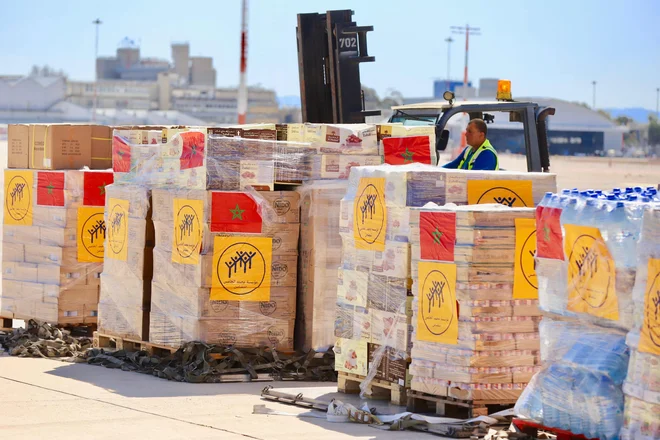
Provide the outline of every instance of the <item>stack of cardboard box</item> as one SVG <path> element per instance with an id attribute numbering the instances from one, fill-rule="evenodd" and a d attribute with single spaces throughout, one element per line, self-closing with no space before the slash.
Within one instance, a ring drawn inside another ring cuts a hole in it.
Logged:
<path id="1" fill-rule="evenodd" d="M 132 185 L 120 185 L 114 184 L 106 187 L 106 205 L 105 212 L 106 236 L 105 256 L 103 272 L 101 276 L 101 288 L 99 304 L 99 330 L 104 333 L 127 338 L 147 341 L 149 332 L 149 314 L 151 306 L 151 286 L 153 271 L 154 228 L 151 216 L 151 191 L 144 187 Z"/>
<path id="2" fill-rule="evenodd" d="M 153 189 L 153 216 L 156 235 L 150 321 L 150 342 L 176 346 L 194 340 L 244 347 L 271 346 L 287 350 L 292 349 L 296 309 L 297 262 L 299 229 L 299 195 L 293 191 L 268 191 L 260 192 L 187 190 L 186 189 Z"/>
<path id="3" fill-rule="evenodd" d="M 432 205 L 411 211 L 412 234 L 411 238 L 414 303 L 412 360 L 410 370 L 412 377 L 411 388 L 416 391 L 466 400 L 489 400 L 510 403 L 516 400 L 533 375 L 540 367 L 538 324 L 540 320 L 536 275 L 534 271 L 535 232 L 535 210 L 531 208 L 510 208 L 499 205 L 477 205 L 454 207 L 439 207 Z"/>

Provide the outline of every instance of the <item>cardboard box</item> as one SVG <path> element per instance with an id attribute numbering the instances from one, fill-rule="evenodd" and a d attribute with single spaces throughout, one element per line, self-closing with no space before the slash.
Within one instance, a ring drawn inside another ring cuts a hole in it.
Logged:
<path id="1" fill-rule="evenodd" d="M 91 125 L 91 169 L 107 169 L 112 168 L 112 127 L 97 125 Z"/>
<path id="2" fill-rule="evenodd" d="M 33 226 L 24 226 L 2 225 L 3 233 L 3 243 L 13 243 L 17 244 L 34 243 L 38 243 L 40 235 L 40 228 Z"/>
<path id="3" fill-rule="evenodd" d="M 3 253 L 2 251 L 2 262 L 25 262 L 25 245 L 18 243 L 11 243 L 5 241 L 2 244 Z"/>
<path id="4" fill-rule="evenodd" d="M 98 311 L 99 291 L 98 287 L 78 287 L 68 290 L 62 291 L 58 300 L 58 324 L 76 324 L 80 323 L 84 324 L 95 323 L 97 322 Z"/>
<path id="5" fill-rule="evenodd" d="M 29 145 L 30 139 L 29 134 L 30 132 L 29 125 L 15 124 L 10 124 L 8 127 L 7 150 L 7 168 L 20 168 L 25 169 L 29 168 Z"/>
<path id="6" fill-rule="evenodd" d="M 33 282 L 37 282 L 37 265 L 29 263 L 9 262 L 3 262 L 2 267 L 2 279 L 7 280 Z"/>
<path id="7" fill-rule="evenodd" d="M 25 245 L 25 261 L 29 263 L 40 264 L 49 264 L 58 266 L 62 265 L 63 257 L 63 249 L 56 246 L 43 246 L 35 244 Z"/>
<path id="8" fill-rule="evenodd" d="M 300 223 L 300 211 L 299 207 L 300 195 L 294 191 L 263 191 L 258 194 L 266 199 L 268 206 L 263 207 L 262 216 L 265 222 L 278 223 Z"/>
<path id="9" fill-rule="evenodd" d="M 77 125 L 57 124 L 46 125 L 32 124 L 30 132 L 31 137 L 30 152 L 30 168 L 35 169 L 55 170 L 64 169 L 78 169 L 91 165 L 91 157 L 92 128 L 88 125 Z"/>

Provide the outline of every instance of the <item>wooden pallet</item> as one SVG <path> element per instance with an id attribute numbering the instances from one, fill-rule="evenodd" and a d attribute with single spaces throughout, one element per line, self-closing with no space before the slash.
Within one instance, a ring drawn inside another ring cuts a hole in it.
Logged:
<path id="1" fill-rule="evenodd" d="M 432 412 L 438 415 L 450 417 L 463 418 L 470 418 L 483 415 L 487 415 L 513 407 L 518 399 L 490 400 L 464 400 L 443 396 L 437 396 L 413 390 L 408 390 L 407 410 L 413 412 Z"/>
<path id="2" fill-rule="evenodd" d="M 145 351 L 151 356 L 166 357 L 176 352 L 179 347 L 174 347 L 126 338 L 103 333 L 96 331 L 93 336 L 93 347 L 132 352 L 139 351 Z M 258 374 L 256 378 L 251 377 L 250 373 L 239 373 L 235 374 L 230 373 L 223 374 L 216 378 L 218 383 L 241 382 L 269 382 L 274 381 L 273 377 L 268 374 Z"/>
<path id="3" fill-rule="evenodd" d="M 396 383 L 389 382 L 377 379 L 373 379 L 368 386 L 365 395 L 370 398 L 375 399 L 382 399 L 389 400 L 392 404 L 400 406 L 405 406 L 408 400 L 407 395 L 409 389 Z M 342 372 L 338 372 L 338 391 L 347 394 L 359 394 L 361 390 L 359 384 L 364 381 L 365 376 Z"/>

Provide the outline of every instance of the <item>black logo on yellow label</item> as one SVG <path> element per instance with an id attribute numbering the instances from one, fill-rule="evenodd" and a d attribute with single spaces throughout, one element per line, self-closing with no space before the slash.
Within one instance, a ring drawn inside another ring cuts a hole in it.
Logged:
<path id="1" fill-rule="evenodd" d="M 522 247 L 519 264 L 526 282 L 536 290 L 538 287 L 537 277 L 535 272 L 536 266 L 536 262 L 535 258 L 536 250 L 536 230 L 532 230 L 532 231 L 525 240 Z"/>
<path id="2" fill-rule="evenodd" d="M 611 291 L 614 287 L 614 279 L 615 271 L 605 244 L 591 235 L 582 234 L 574 241 L 569 256 L 569 288 L 578 293 L 581 298 L 592 308 L 598 308 L 604 305 Z"/>
<path id="3" fill-rule="evenodd" d="M 451 290 L 451 286 L 448 280 L 444 274 L 437 270 L 431 270 L 424 280 L 422 286 L 422 295 L 420 299 L 421 304 L 420 309 L 425 327 L 432 334 L 437 336 L 445 333 L 449 328 L 453 320 L 456 319 L 455 314 L 456 305 Z"/>
<path id="4" fill-rule="evenodd" d="M 645 329 L 651 342 L 655 345 L 655 350 L 652 352 L 657 352 L 660 347 L 660 272 L 655 274 L 655 275 L 646 294 L 645 315 Z"/>
<path id="5" fill-rule="evenodd" d="M 27 217 L 31 209 L 31 189 L 23 176 L 14 176 L 10 181 L 7 187 L 8 189 L 8 194 L 6 194 L 6 202 L 7 212 L 14 221 L 21 221 Z"/>
<path id="6" fill-rule="evenodd" d="M 494 187 L 484 192 L 478 199 L 477 204 L 496 203 L 511 207 L 527 207 L 527 205 L 521 196 L 511 189 L 504 187 Z"/>
<path id="7" fill-rule="evenodd" d="M 249 243 L 243 242 L 233 244 L 225 249 L 218 260 L 216 269 L 217 277 L 223 287 L 228 291 L 236 295 L 245 295 L 251 293 L 261 286 L 266 275 L 266 261 L 261 251 L 256 247 Z"/>
<path id="8" fill-rule="evenodd" d="M 103 213 L 99 212 L 92 215 L 88 218 L 83 225 L 81 232 L 81 242 L 88 253 L 97 258 L 103 258 L 104 250 L 104 242 L 106 238 L 106 227 Z"/>
<path id="9" fill-rule="evenodd" d="M 118 204 L 114 204 L 110 209 L 108 217 L 109 224 L 108 237 L 108 243 L 111 251 L 115 254 L 121 254 L 127 244 L 127 214 L 122 206 Z"/>
<path id="10" fill-rule="evenodd" d="M 176 216 L 177 221 L 175 230 L 176 252 L 183 258 L 188 258 L 200 250 L 199 249 L 202 235 L 201 224 L 198 213 L 189 205 L 182 205 Z"/>
<path id="11" fill-rule="evenodd" d="M 358 233 L 361 239 L 367 243 L 372 244 L 376 242 L 381 234 L 384 227 L 385 216 L 382 196 L 375 185 L 369 184 L 364 189 L 360 195 L 356 203 L 356 214 L 355 212 Z"/>

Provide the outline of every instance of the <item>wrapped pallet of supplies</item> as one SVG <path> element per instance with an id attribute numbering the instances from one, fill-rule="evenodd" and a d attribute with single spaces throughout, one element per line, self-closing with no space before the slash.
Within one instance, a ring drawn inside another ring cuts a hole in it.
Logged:
<path id="1" fill-rule="evenodd" d="M 538 326 L 541 318 L 538 306 L 534 260 L 535 241 L 529 239 L 535 234 L 534 208 L 511 208 L 500 205 L 439 206 L 430 204 L 423 208 L 410 211 L 413 291 L 413 344 L 410 370 L 412 377 L 411 387 L 414 392 L 474 402 L 483 401 L 505 404 L 514 403 L 538 367 L 539 361 Z"/>
<path id="2" fill-rule="evenodd" d="M 633 292 L 634 314 L 632 330 L 628 333 L 626 342 L 630 349 L 630 358 L 627 375 L 623 385 L 623 391 L 625 395 L 624 417 L 621 439 L 635 439 L 648 440 L 660 438 L 660 207 L 657 203 L 654 208 L 644 212 L 638 252 L 636 280 Z"/>
<path id="3" fill-rule="evenodd" d="M 299 228 L 299 196 L 297 192 L 215 191 L 179 189 L 153 189 L 152 196 L 156 246 L 153 252 L 154 266 L 150 320 L 150 342 L 174 346 L 193 340 L 242 347 L 272 346 L 282 350 L 292 350 L 296 307 L 297 259 Z"/>
<path id="4" fill-rule="evenodd" d="M 410 358 L 411 336 L 413 325 L 411 256 L 415 256 L 411 243 L 412 208 L 421 207 L 431 202 L 441 205 L 451 202 L 464 205 L 472 199 L 481 204 L 496 202 L 517 207 L 534 206 L 542 197 L 538 188 L 554 188 L 556 176 L 539 173 L 471 172 L 444 169 L 422 164 L 409 164 L 396 166 L 358 167 L 351 170 L 347 193 L 341 203 L 340 233 L 342 238 L 342 258 L 339 279 L 335 325 L 337 370 L 343 373 L 363 376 L 362 389 L 366 389 L 373 378 L 405 386 L 410 384 L 410 376 L 406 371 L 407 362 Z M 501 234 L 485 231 L 484 236 L 490 247 L 469 245 L 476 239 L 467 228 L 459 231 L 464 244 L 455 258 L 465 263 L 499 252 L 497 258 L 509 258 L 486 270 L 474 269 L 463 263 L 457 275 L 462 280 L 468 280 L 483 290 L 475 290 L 472 303 L 466 305 L 466 312 L 471 314 L 462 324 L 466 332 L 485 333 L 532 334 L 537 331 L 538 321 L 535 303 L 526 299 L 516 300 L 501 282 L 513 276 L 513 255 L 502 256 L 513 237 L 511 230 Z M 515 371 L 518 379 L 529 375 L 535 365 L 534 338 L 513 336 L 507 348 L 515 352 L 517 342 L 521 348 L 519 355 L 525 357 L 524 364 L 506 365 L 510 377 L 514 372 L 513 367 L 524 367 Z M 469 367 L 483 367 L 475 356 L 475 366 L 468 360 L 463 372 L 469 373 Z M 473 340 L 475 346 L 491 343 L 485 337 L 483 341 Z M 388 374 L 386 366 L 392 366 L 398 374 Z M 448 357 L 462 354 L 449 351 L 444 354 Z M 479 316 L 482 311 L 488 316 Z"/>
<path id="5" fill-rule="evenodd" d="M 99 331 L 105 334 L 130 339 L 148 341 L 149 313 L 151 305 L 151 284 L 153 269 L 154 230 L 151 215 L 151 191 L 143 187 L 131 185 L 120 185 L 114 184 L 106 187 L 106 206 L 105 210 L 106 240 L 104 266 L 101 278 L 101 287 L 99 303 Z"/>
<path id="6" fill-rule="evenodd" d="M 3 238 L 3 287 L 0 299 L 0 315 L 7 318 L 36 319 L 62 324 L 89 324 L 97 322 L 99 288 L 104 256 L 104 241 L 106 237 L 106 228 L 104 220 L 105 187 L 113 182 L 113 174 L 109 172 L 93 171 L 44 171 L 15 169 L 5 171 L 5 200 Z"/>
<path id="7" fill-rule="evenodd" d="M 547 313 L 540 329 L 543 367 L 533 378 L 516 405 L 517 412 L 547 426 L 563 429 L 591 438 L 618 439 L 624 420 L 624 396 L 623 383 L 628 371 L 630 350 L 626 345 L 626 334 L 635 323 L 633 293 L 636 287 L 638 247 L 643 215 L 650 205 L 644 201 L 611 193 L 574 191 L 558 195 L 548 194 L 537 209 L 537 247 L 536 270 L 539 283 L 540 308 Z M 630 404 L 637 408 L 643 406 L 629 399 Z"/>
<path id="8" fill-rule="evenodd" d="M 300 195 L 301 217 L 300 255 L 298 274 L 298 302 L 296 336 L 298 348 L 320 350 L 332 347 L 335 342 L 334 332 L 335 314 L 335 305 L 337 301 L 337 272 L 341 262 L 341 252 L 342 242 L 339 233 L 339 212 L 341 199 L 346 195 L 347 181 L 339 180 L 309 182 L 296 190 Z"/>

